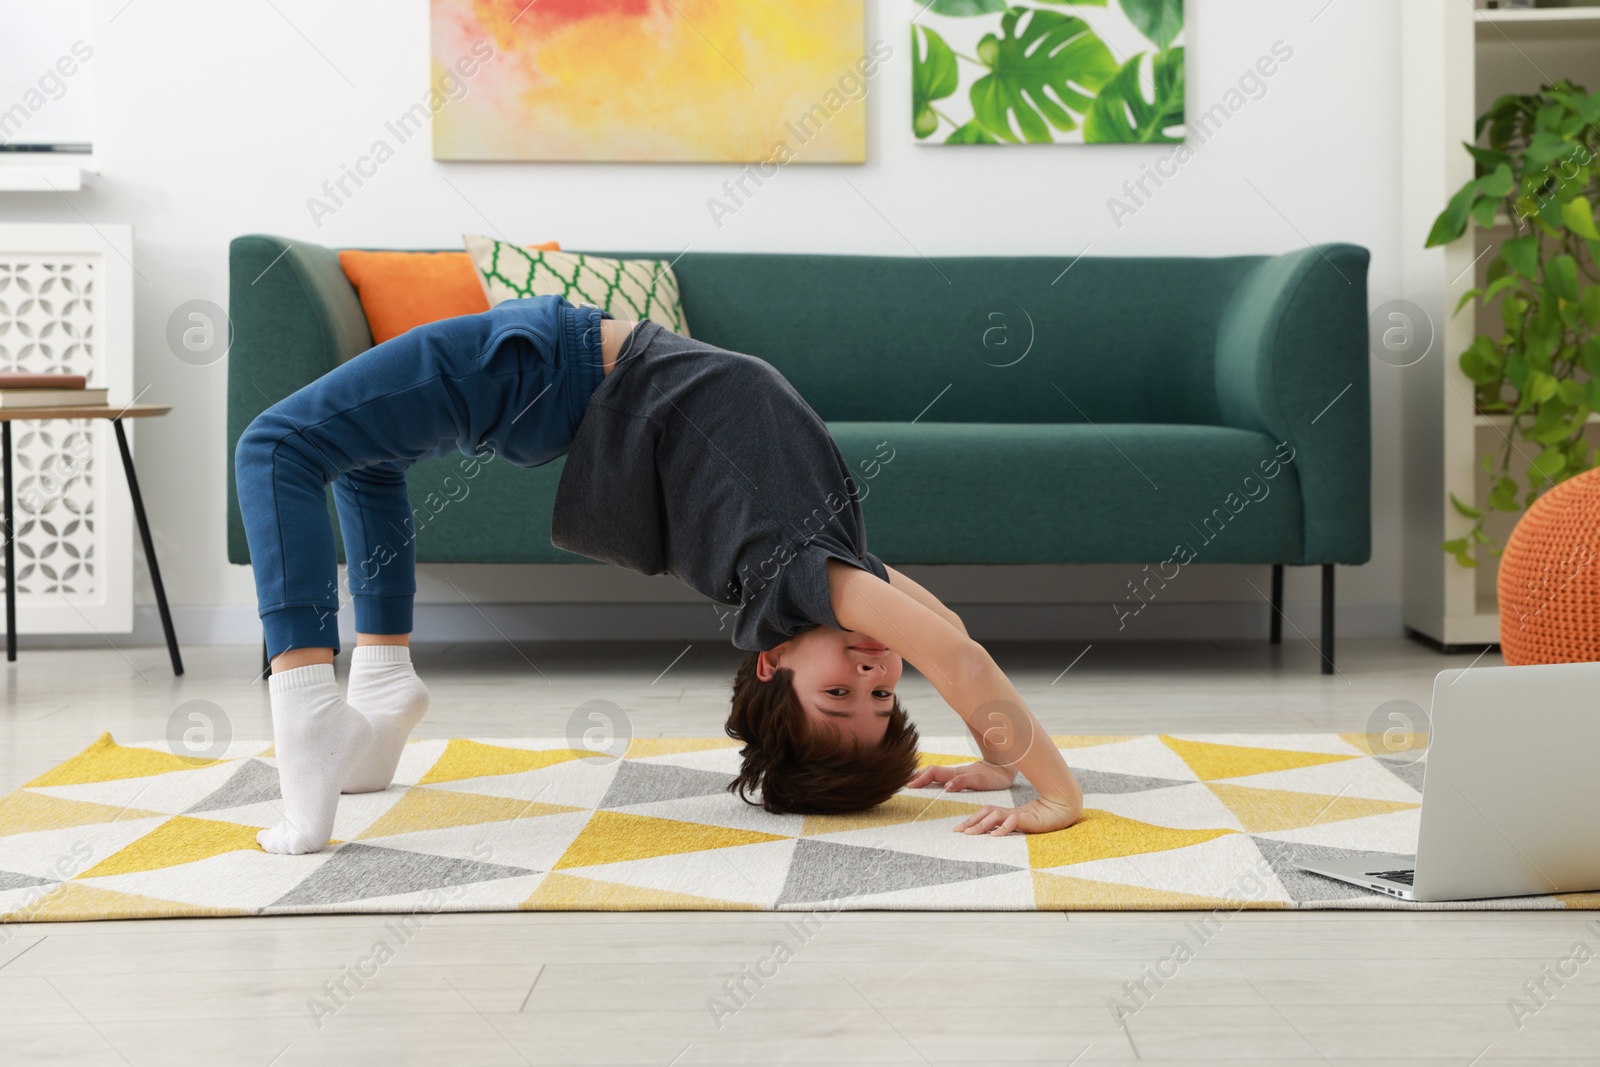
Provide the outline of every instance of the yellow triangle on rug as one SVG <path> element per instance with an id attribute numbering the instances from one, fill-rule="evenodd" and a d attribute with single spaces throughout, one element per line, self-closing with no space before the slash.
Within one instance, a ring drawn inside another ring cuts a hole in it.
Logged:
<path id="1" fill-rule="evenodd" d="M 1076 878 L 1035 870 L 1033 876 L 1036 907 L 1042 910 L 1157 910 L 1236 909 L 1241 902 L 1132 885 Z"/>
<path id="2" fill-rule="evenodd" d="M 175 816 L 76 877 L 93 878 L 147 871 L 196 862 L 229 852 L 245 849 L 262 851 L 256 839 L 262 827 L 184 816 Z"/>
<path id="3" fill-rule="evenodd" d="M 1068 829 L 1027 836 L 1031 867 L 1037 869 L 1058 867 L 1095 860 L 1177 849 L 1204 842 L 1236 831 L 1230 828 L 1210 830 L 1187 830 L 1158 826 L 1095 809 L 1086 809 L 1080 822 Z"/>
<path id="4" fill-rule="evenodd" d="M 249 910 L 229 907 L 206 906 L 127 893 L 71 882 L 59 885 L 28 908 L 1 916 L 0 922 L 52 922 L 118 919 L 185 917 L 222 917 L 249 914 Z"/>
<path id="5" fill-rule="evenodd" d="M 1163 735 L 1161 741 L 1178 754 L 1202 781 L 1234 778 L 1352 759 L 1357 756 L 1283 749 L 1270 749 L 1251 746 L 1239 746 L 1181 739 Z"/>
<path id="6" fill-rule="evenodd" d="M 96 741 L 76 756 L 27 783 L 24 788 L 34 788 L 95 783 L 195 769 L 215 764 L 217 760 L 186 757 L 151 748 L 122 746 L 117 744 L 109 733 L 103 733 Z"/>
<path id="7" fill-rule="evenodd" d="M 443 754 L 417 784 L 426 785 L 483 777 L 509 775 L 550 766 L 558 763 L 576 759 L 595 758 L 596 753 L 565 748 L 549 749 L 530 749 L 494 746 L 471 740 L 450 740 Z"/>
<path id="8" fill-rule="evenodd" d="M 0 837 L 19 834 L 155 817 L 166 817 L 162 813 L 85 801 L 64 799 L 49 795 L 19 790 L 0 799 Z"/>
<path id="9" fill-rule="evenodd" d="M 552 872 L 540 884 L 534 893 L 520 906 L 522 910 L 597 911 L 707 910 L 714 911 L 737 910 L 746 911 L 759 910 L 755 905 L 736 901 L 697 896 L 616 883 Z"/>
<path id="10" fill-rule="evenodd" d="M 787 836 L 603 810 L 597 812 L 555 866 L 556 870 L 622 862 L 653 857 L 717 849 L 786 839 Z"/>
<path id="11" fill-rule="evenodd" d="M 1294 792 L 1271 789 L 1261 789 L 1209 781 L 1206 785 L 1239 820 L 1245 831 L 1252 833 L 1267 833 L 1414 809 L 1421 806 L 1415 803 Z"/>
<path id="12" fill-rule="evenodd" d="M 403 797 L 355 838 L 361 840 L 457 826 L 489 823 L 583 810 L 575 807 L 453 791 L 426 787 L 416 787 L 406 791 Z"/>

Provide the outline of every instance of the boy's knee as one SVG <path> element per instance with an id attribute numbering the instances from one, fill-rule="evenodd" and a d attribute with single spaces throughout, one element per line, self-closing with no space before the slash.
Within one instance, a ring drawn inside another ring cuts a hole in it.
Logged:
<path id="1" fill-rule="evenodd" d="M 287 451 L 293 460 L 313 468 L 322 466 L 322 457 L 316 454 L 314 446 L 309 447 L 295 421 L 274 408 L 270 408 L 255 417 L 241 435 L 235 450 L 236 473 L 242 480 L 253 472 L 258 474 L 272 469 L 272 458 Z"/>
<path id="2" fill-rule="evenodd" d="M 237 475 L 243 477 L 258 464 L 269 459 L 283 438 L 283 428 L 280 421 L 272 417 L 270 409 L 255 417 L 242 433 L 236 445 L 234 460 Z"/>

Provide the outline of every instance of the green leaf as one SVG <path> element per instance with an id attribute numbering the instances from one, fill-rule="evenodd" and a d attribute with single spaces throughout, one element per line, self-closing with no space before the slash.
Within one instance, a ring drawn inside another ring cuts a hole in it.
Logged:
<path id="1" fill-rule="evenodd" d="M 1474 298 L 1482 296 L 1484 291 L 1480 289 L 1474 288 L 1463 293 L 1456 307 L 1452 313 L 1452 317 L 1456 314 Z"/>
<path id="2" fill-rule="evenodd" d="M 919 139 L 930 137 L 938 128 L 938 118 L 931 106 L 931 102 L 954 95 L 959 85 L 959 74 L 954 52 L 939 34 L 931 29 L 913 24 L 913 129 Z"/>
<path id="3" fill-rule="evenodd" d="M 1463 503 L 1453 492 L 1449 494 L 1449 499 L 1458 512 L 1464 516 L 1471 519 L 1477 519 L 1482 517 L 1483 511 Z"/>
<path id="4" fill-rule="evenodd" d="M 1478 562 L 1469 555 L 1470 542 L 1465 538 L 1442 541 L 1439 547 L 1446 552 L 1453 554 L 1458 564 L 1464 567 L 1476 567 Z"/>
<path id="5" fill-rule="evenodd" d="M 1583 369 L 1592 376 L 1589 386 L 1591 390 L 1587 398 L 1590 405 L 1600 411 L 1600 403 L 1594 402 L 1600 399 L 1600 392 L 1593 391 L 1600 387 L 1600 360 L 1600 337 L 1590 337 L 1581 344 L 1579 351 L 1579 362 Z"/>
<path id="6" fill-rule="evenodd" d="M 1472 208 L 1472 216 L 1475 222 L 1482 228 L 1492 227 L 1501 201 L 1491 197 L 1485 196 L 1479 198 Z"/>
<path id="7" fill-rule="evenodd" d="M 1082 19 L 1036 9 L 1009 8 L 1002 19 L 1001 36 L 986 34 L 977 46 L 978 57 L 992 71 L 971 85 L 970 95 L 975 117 L 990 135 L 1007 142 L 1048 143 L 1053 140 L 1050 127 L 1065 133 L 1078 127 L 1070 112 L 1086 113 L 1095 94 L 1117 74 L 1117 64 L 1110 51 Z"/>
<path id="8" fill-rule="evenodd" d="M 1488 496 L 1488 505 L 1497 510 L 1507 512 L 1514 512 L 1522 510 L 1520 504 L 1516 498 L 1517 484 L 1514 480 L 1508 477 L 1501 477 L 1497 481 L 1495 486 Z"/>
<path id="9" fill-rule="evenodd" d="M 946 139 L 945 144 L 994 144 L 999 143 L 985 131 L 980 123 L 975 118 L 952 132 Z"/>
<path id="10" fill-rule="evenodd" d="M 1579 196 L 1568 201 L 1562 208 L 1562 216 L 1568 227 L 1581 236 L 1588 239 L 1600 239 L 1600 230 L 1596 229 L 1592 206 L 1587 197 Z"/>
<path id="11" fill-rule="evenodd" d="M 1489 174 L 1476 180 L 1475 185 L 1478 193 L 1497 198 L 1502 198 L 1510 194 L 1515 186 L 1515 181 L 1508 163 L 1502 163 Z"/>
<path id="12" fill-rule="evenodd" d="M 936 14 L 951 17 L 973 17 L 1000 13 L 1006 11 L 1008 6 L 1006 0 L 932 0 L 927 9 Z"/>
<path id="13" fill-rule="evenodd" d="M 1559 381 L 1552 375 L 1537 370 L 1530 372 L 1528 379 L 1522 388 L 1518 406 L 1519 411 L 1543 403 L 1556 395 L 1559 388 Z"/>
<path id="14" fill-rule="evenodd" d="M 1554 257 L 1546 263 L 1546 284 L 1563 300 L 1578 301 L 1577 263 L 1572 255 L 1562 255 Z"/>
<path id="15" fill-rule="evenodd" d="M 1530 481 L 1533 476 L 1552 479 L 1566 467 L 1566 454 L 1558 447 L 1546 447 L 1529 467 Z"/>
<path id="16" fill-rule="evenodd" d="M 1513 270 L 1525 277 L 1538 278 L 1539 254 L 1538 234 L 1529 235 L 1509 240 L 1501 244 L 1501 254 Z"/>
<path id="17" fill-rule="evenodd" d="M 1154 100 L 1146 101 L 1142 95 L 1139 73 L 1144 53 L 1135 53 L 1093 101 L 1084 121 L 1085 143 L 1170 143 L 1183 139 L 1168 134 L 1166 129 L 1184 122 L 1183 48 L 1156 53 L 1152 61 Z"/>
<path id="18" fill-rule="evenodd" d="M 1473 382 L 1482 385 L 1489 385 L 1499 382 L 1503 375 L 1503 365 L 1499 354 L 1488 335 L 1478 334 L 1472 345 L 1461 355 L 1459 362 L 1462 371 Z"/>
<path id="19" fill-rule="evenodd" d="M 1482 302 L 1486 304 L 1492 301 L 1504 290 L 1518 284 L 1518 279 L 1513 275 L 1506 275 L 1492 281 L 1485 289 L 1483 293 Z"/>
<path id="20" fill-rule="evenodd" d="M 1503 164 L 1509 165 L 1511 159 L 1506 153 L 1480 147 L 1464 141 L 1463 145 L 1476 161 L 1485 175 Z"/>
<path id="21" fill-rule="evenodd" d="M 1540 129 L 1531 138 L 1523 154 L 1527 170 L 1538 171 L 1566 155 L 1577 146 L 1572 142 L 1547 129 Z M 1543 116 L 1548 113 L 1541 110 L 1541 122 L 1546 121 Z"/>
<path id="22" fill-rule="evenodd" d="M 1124 13 L 1139 31 L 1162 50 L 1166 50 L 1182 31 L 1184 23 L 1183 0 L 1119 0 Z"/>
<path id="23" fill-rule="evenodd" d="M 1464 186 L 1453 195 L 1446 207 L 1436 219 L 1427 238 L 1425 248 L 1449 243 L 1459 238 L 1465 231 L 1470 212 L 1477 196 L 1476 182 Z"/>

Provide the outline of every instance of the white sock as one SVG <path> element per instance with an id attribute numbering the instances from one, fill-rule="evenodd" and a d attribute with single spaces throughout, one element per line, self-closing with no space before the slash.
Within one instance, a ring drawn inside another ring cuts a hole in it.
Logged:
<path id="1" fill-rule="evenodd" d="M 373 729 L 362 716 L 349 707 L 339 694 L 332 664 L 315 664 L 270 675 L 269 682 L 276 756 L 285 814 L 283 823 L 260 832 L 256 839 L 268 853 L 297 854 L 320 851 L 330 841 L 341 787 L 352 766 L 362 758 L 372 743 Z"/>
<path id="2" fill-rule="evenodd" d="M 363 758 L 357 762 L 343 783 L 343 793 L 359 793 L 384 790 L 391 784 L 410 733 L 423 718 L 429 706 L 429 692 L 414 670 L 408 647 L 400 645 L 365 645 L 353 649 L 348 687 L 348 703 L 366 719 L 374 731 L 374 742 Z"/>

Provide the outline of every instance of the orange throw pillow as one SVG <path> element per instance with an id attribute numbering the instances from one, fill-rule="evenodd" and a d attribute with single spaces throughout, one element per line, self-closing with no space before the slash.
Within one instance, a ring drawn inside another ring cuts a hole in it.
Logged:
<path id="1" fill-rule="evenodd" d="M 340 265 L 357 292 L 375 344 L 381 343 L 420 325 L 451 317 L 484 312 L 490 309 L 471 260 L 466 252 L 424 252 L 340 250 Z M 561 251 L 558 243 L 554 242 L 528 247 L 541 251 Z"/>

